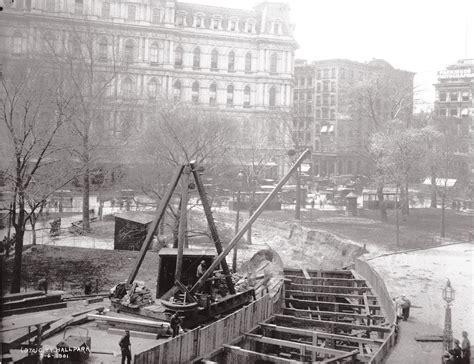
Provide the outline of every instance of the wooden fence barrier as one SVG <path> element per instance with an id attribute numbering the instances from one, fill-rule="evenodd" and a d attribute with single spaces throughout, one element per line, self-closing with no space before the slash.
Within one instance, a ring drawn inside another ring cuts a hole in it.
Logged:
<path id="1" fill-rule="evenodd" d="M 384 337 L 384 342 L 373 356 L 369 363 L 372 364 L 384 363 L 384 359 L 396 343 L 396 329 L 397 321 L 396 306 L 389 293 L 382 278 L 380 276 L 367 262 L 360 259 L 356 259 L 355 264 L 355 271 L 364 277 L 376 294 L 384 313 L 392 327 L 388 335 Z"/>
<path id="2" fill-rule="evenodd" d="M 189 363 L 196 359 L 205 357 L 222 346 L 231 342 L 237 337 L 250 330 L 260 322 L 264 321 L 268 318 L 273 315 L 274 302 L 272 297 L 266 295 L 222 319 L 202 328 L 197 328 L 193 330 L 158 345 L 148 350 L 135 355 L 134 358 L 134 363 L 139 364 L 174 364 Z"/>

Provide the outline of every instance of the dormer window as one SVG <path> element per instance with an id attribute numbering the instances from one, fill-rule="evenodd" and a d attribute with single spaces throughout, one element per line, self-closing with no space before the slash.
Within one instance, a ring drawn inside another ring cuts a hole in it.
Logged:
<path id="1" fill-rule="evenodd" d="M 230 19 L 228 25 L 228 30 L 233 32 L 238 31 L 239 31 L 238 26 L 238 20 L 236 19 Z"/>
<path id="2" fill-rule="evenodd" d="M 194 27 L 199 28 L 203 28 L 204 26 L 204 15 L 202 14 L 196 14 L 194 17 Z"/>

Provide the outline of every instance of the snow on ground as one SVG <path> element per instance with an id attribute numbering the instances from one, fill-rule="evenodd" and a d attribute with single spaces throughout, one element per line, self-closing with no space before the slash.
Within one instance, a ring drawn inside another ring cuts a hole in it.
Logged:
<path id="1" fill-rule="evenodd" d="M 369 262 L 383 278 L 390 293 L 393 297 L 403 294 L 410 298 L 413 306 L 421 306 L 412 309 L 414 315 L 422 322 L 438 326 L 441 333 L 444 325 L 445 302 L 442 298 L 442 289 L 446 286 L 446 282 L 449 278 L 455 291 L 455 300 L 452 306 L 452 317 L 453 333 L 455 338 L 461 338 L 461 331 L 465 330 L 474 336 L 474 244 L 470 243 L 459 244 L 440 247 L 375 258 Z"/>

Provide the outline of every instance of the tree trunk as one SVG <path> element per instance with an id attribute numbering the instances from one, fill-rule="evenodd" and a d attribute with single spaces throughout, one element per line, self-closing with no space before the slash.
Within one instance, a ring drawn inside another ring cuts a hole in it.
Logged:
<path id="1" fill-rule="evenodd" d="M 83 178 L 83 190 L 82 213 L 82 226 L 84 231 L 89 231 L 90 229 L 89 199 L 90 195 L 90 170 L 88 166 L 87 165 Z"/>
<path id="2" fill-rule="evenodd" d="M 379 204 L 380 218 L 382 222 L 387 222 L 388 220 L 387 212 L 383 194 L 383 183 L 379 183 L 377 187 L 377 192 L 378 200 Z"/>
<path id="3" fill-rule="evenodd" d="M 443 191 L 442 195 L 441 206 L 441 237 L 444 238 L 445 236 L 445 203 L 446 195 Z"/>
<path id="4" fill-rule="evenodd" d="M 396 221 L 396 244 L 398 248 L 400 245 L 400 232 L 399 215 L 399 211 L 398 206 L 399 202 L 398 197 L 399 186 L 397 184 L 395 199 L 395 203 Z"/>
<path id="5" fill-rule="evenodd" d="M 13 271 L 11 284 L 10 293 L 19 293 L 21 288 L 21 281 L 22 259 L 22 255 L 24 239 L 24 229 L 22 228 L 23 224 L 18 226 L 20 227 L 15 229 L 15 251 Z"/>
<path id="6" fill-rule="evenodd" d="M 36 222 L 36 218 L 31 217 L 30 222 L 31 227 L 32 231 L 32 245 L 35 246 L 36 246 L 37 242 L 37 237 L 35 228 Z"/>
<path id="7" fill-rule="evenodd" d="M 408 216 L 410 211 L 409 200 L 409 184 L 407 179 L 405 182 L 405 188 L 406 206 L 406 216 Z"/>
<path id="8" fill-rule="evenodd" d="M 437 195 L 436 182 L 436 178 L 434 174 L 435 173 L 432 173 L 431 182 L 431 202 L 430 207 L 433 208 L 437 208 Z"/>

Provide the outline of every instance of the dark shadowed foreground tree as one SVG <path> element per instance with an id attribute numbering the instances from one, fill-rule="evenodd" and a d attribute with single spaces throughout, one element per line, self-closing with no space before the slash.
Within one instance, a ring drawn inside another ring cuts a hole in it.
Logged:
<path id="1" fill-rule="evenodd" d="M 15 60 L 14 63 L 4 65 L 4 70 L 0 85 L 0 143 L 2 156 L 0 169 L 4 171 L 7 184 L 12 194 L 10 210 L 12 224 L 16 235 L 14 265 L 11 289 L 12 293 L 20 292 L 21 282 L 22 256 L 25 232 L 28 221 L 36 220 L 36 215 L 51 194 L 70 182 L 77 173 L 68 159 L 69 153 L 69 143 L 65 137 L 66 126 L 69 121 L 71 96 L 64 87 L 64 76 L 61 72 L 53 71 L 39 60 Z"/>

